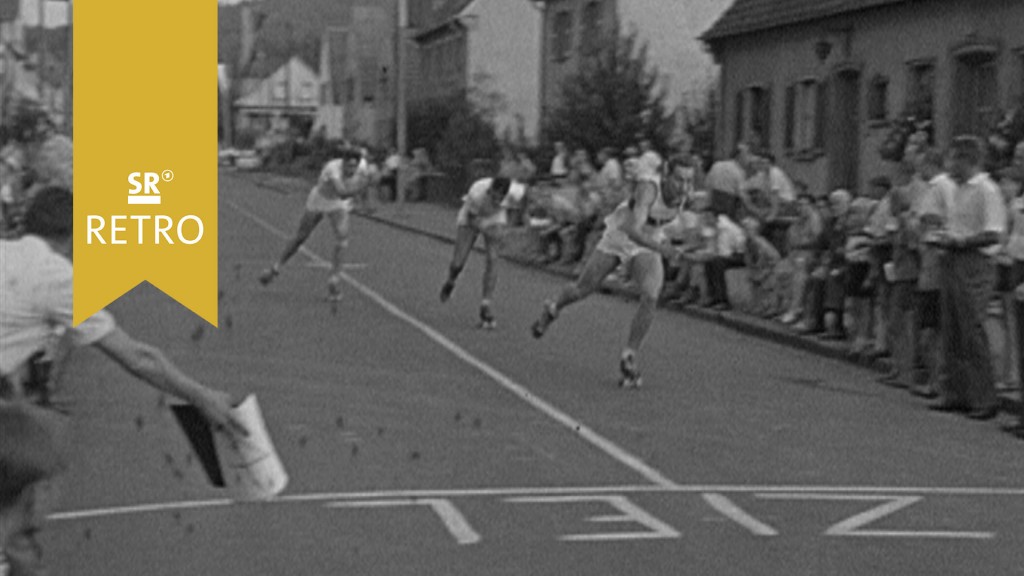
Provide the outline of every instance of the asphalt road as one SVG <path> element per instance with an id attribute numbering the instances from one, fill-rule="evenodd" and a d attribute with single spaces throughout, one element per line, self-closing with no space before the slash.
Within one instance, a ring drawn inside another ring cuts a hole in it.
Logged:
<path id="1" fill-rule="evenodd" d="M 111 307 L 124 328 L 139 338 L 159 345 L 197 379 L 238 394 L 256 393 L 292 481 L 281 500 L 264 504 L 231 504 L 207 484 L 160 398 L 93 352 L 78 353 L 67 388 L 77 399 L 76 438 L 81 451 L 62 483 L 62 504 L 43 539 L 56 574 L 95 575 L 589 574 L 809 575 L 1024 574 L 1024 446 L 992 425 L 929 412 L 907 394 L 875 385 L 871 373 L 671 313 L 660 313 L 642 355 L 645 388 L 626 392 L 615 387 L 617 359 L 634 306 L 617 298 L 600 295 L 564 313 L 542 342 L 527 335 L 542 300 L 557 291 L 562 281 L 540 272 L 503 264 L 497 299 L 498 331 L 475 329 L 481 265 L 475 254 L 450 304 L 436 301 L 451 249 L 445 244 L 356 218 L 344 300 L 334 308 L 323 301 L 330 236 L 322 229 L 275 283 L 264 289 L 255 281 L 259 270 L 275 257 L 297 221 L 305 198 L 257 188 L 238 176 L 221 175 L 220 242 L 221 322 L 212 328 L 146 284 Z"/>

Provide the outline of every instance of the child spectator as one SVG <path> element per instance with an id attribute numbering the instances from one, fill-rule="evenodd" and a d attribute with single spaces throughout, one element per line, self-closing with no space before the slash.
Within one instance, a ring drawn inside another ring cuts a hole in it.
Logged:
<path id="1" fill-rule="evenodd" d="M 852 202 L 845 228 L 846 238 L 843 253 L 845 264 L 845 297 L 850 299 L 855 335 L 850 353 L 859 357 L 867 352 L 871 340 L 872 310 L 873 300 L 880 271 L 873 253 L 873 239 L 868 230 L 869 223 L 878 206 L 877 202 L 870 198 L 858 198 Z M 829 333 L 828 337 L 843 338 L 843 333 Z"/>
<path id="2" fill-rule="evenodd" d="M 891 328 L 894 368 L 882 381 L 887 384 L 903 388 L 910 388 L 914 385 L 915 365 L 915 331 L 912 324 L 914 304 L 914 294 L 919 272 L 919 257 L 916 244 L 914 215 L 911 210 L 914 192 L 908 180 L 907 185 L 896 188 L 891 196 L 890 205 L 892 216 L 896 218 L 897 228 L 892 235 L 892 260 L 884 266 L 885 276 L 891 287 L 890 324 Z"/>

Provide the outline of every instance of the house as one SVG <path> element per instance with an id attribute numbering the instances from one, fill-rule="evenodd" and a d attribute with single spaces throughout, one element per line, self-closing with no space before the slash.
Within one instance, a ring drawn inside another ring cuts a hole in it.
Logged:
<path id="1" fill-rule="evenodd" d="M 394 142 L 397 96 L 395 62 L 396 20 L 394 10 L 378 2 L 358 4 L 352 7 L 350 26 L 327 28 L 321 46 L 320 69 L 322 92 L 323 114 L 343 117 L 342 136 L 349 140 L 381 147 L 389 145 Z"/>
<path id="2" fill-rule="evenodd" d="M 541 54 L 541 118 L 558 108 L 562 94 L 562 84 L 564 80 L 579 73 L 588 60 L 596 55 L 617 37 L 619 26 L 618 0 L 550 0 L 541 3 L 543 26 Z"/>
<path id="3" fill-rule="evenodd" d="M 541 40 L 541 13 L 530 0 L 422 0 L 410 3 L 410 25 L 415 29 L 416 55 L 410 60 L 416 70 L 409 95 L 410 103 L 442 98 L 464 91 L 473 90 L 498 96 L 500 101 L 495 119 L 499 135 L 535 141 L 539 128 L 540 73 L 538 59 Z"/>
<path id="4" fill-rule="evenodd" d="M 758 142 L 771 151 L 793 178 L 805 181 L 816 194 L 840 187 L 858 191 L 874 176 L 892 170 L 878 151 L 897 121 L 909 115 L 932 120 L 935 144 L 943 147 L 959 134 L 987 135 L 992 126 L 1024 94 L 1024 1 L 1011 0 L 737 0 L 702 37 L 721 69 L 720 98 L 722 105 L 717 127 L 717 155 L 728 156 L 740 141 Z"/>
<path id="5" fill-rule="evenodd" d="M 251 90 L 235 101 L 235 110 L 239 129 L 252 129 L 265 130 L 286 119 L 293 125 L 311 124 L 316 115 L 319 102 L 320 79 L 316 72 L 299 57 L 294 56 L 270 75 L 258 82 Z"/>

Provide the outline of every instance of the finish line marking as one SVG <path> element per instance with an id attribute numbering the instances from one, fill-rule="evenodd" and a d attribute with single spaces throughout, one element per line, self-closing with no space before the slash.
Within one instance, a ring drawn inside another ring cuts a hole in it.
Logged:
<path id="1" fill-rule="evenodd" d="M 339 276 L 348 284 L 389 313 L 417 330 L 461 360 L 483 373 L 496 383 L 550 418 L 573 432 L 609 456 L 638 473 L 653 484 L 663 488 L 675 487 L 676 483 L 640 459 L 540 397 L 464 349 L 430 326 L 404 311 L 375 291 L 342 271 Z M 229 200 L 222 201 L 277 237 L 287 240 L 289 236 L 250 211 Z M 324 259 L 304 246 L 299 249 L 314 262 L 327 263 Z"/>

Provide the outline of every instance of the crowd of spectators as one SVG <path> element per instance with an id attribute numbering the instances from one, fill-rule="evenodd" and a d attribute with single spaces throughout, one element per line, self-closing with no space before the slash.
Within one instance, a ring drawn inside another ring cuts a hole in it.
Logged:
<path id="1" fill-rule="evenodd" d="M 682 247 L 684 256 L 668 264 L 662 302 L 726 311 L 736 307 L 810 337 L 845 343 L 850 355 L 865 360 L 888 358 L 893 369 L 880 380 L 932 400 L 935 410 L 957 411 L 980 420 L 996 415 L 999 392 L 1020 389 L 1024 294 L 1024 143 L 1018 145 L 1011 165 L 994 172 L 984 170 L 986 147 L 980 139 L 958 137 L 947 151 L 915 144 L 888 173 L 872 179 L 864 193 L 847 190 L 811 191 L 805 183 L 791 180 L 770 154 L 739 144 L 733 157 L 714 162 L 705 173 L 701 159 L 690 154 L 670 153 L 667 161 L 646 141 L 622 150 L 600 149 L 593 163 L 589 151 L 556 143 L 548 174 L 541 174 L 523 153 L 504 152 L 501 172 L 532 185 L 524 223 L 535 228 L 541 240 L 541 260 L 571 265 L 583 261 L 600 233 L 604 218 L 628 195 L 628 164 L 650 162 L 660 170 L 663 185 L 676 187 L 685 200 L 677 218 L 661 230 L 666 240 Z M 750 294 L 741 303 L 733 302 L 730 294 Z M 989 340 L 995 325 L 1000 338 Z"/>

